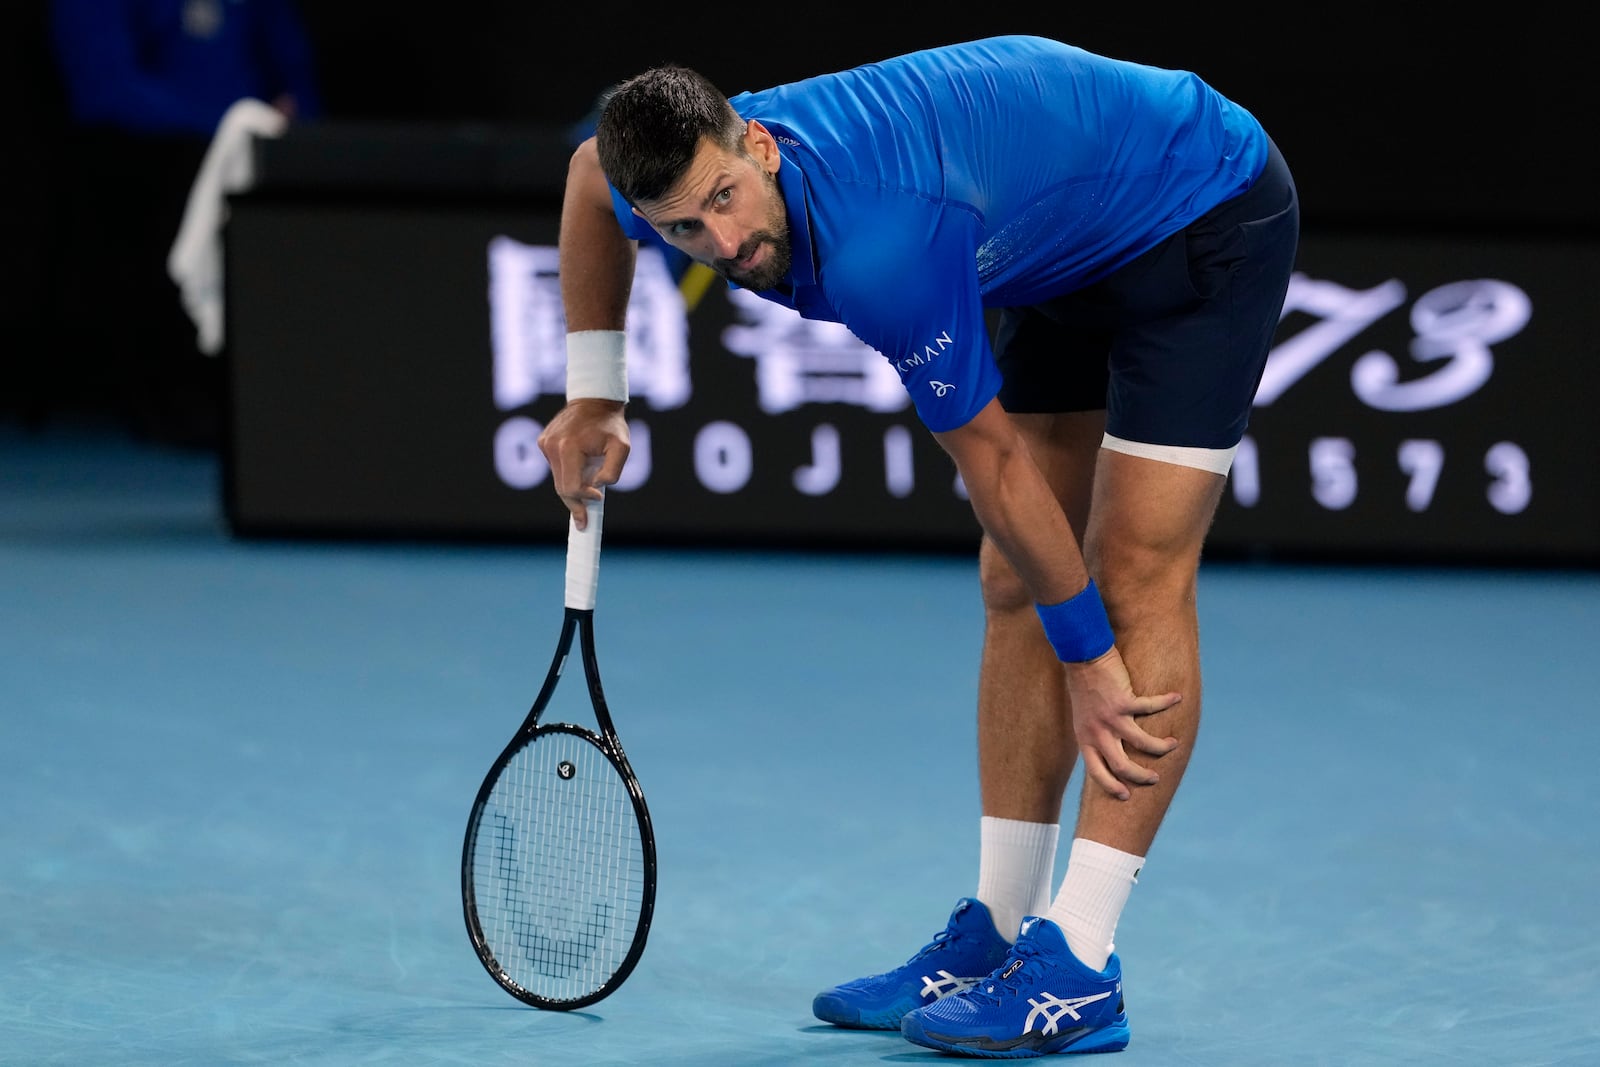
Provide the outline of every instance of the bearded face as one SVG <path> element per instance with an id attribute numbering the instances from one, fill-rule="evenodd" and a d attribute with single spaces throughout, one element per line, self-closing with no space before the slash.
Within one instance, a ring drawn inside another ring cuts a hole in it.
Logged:
<path id="1" fill-rule="evenodd" d="M 754 123 L 750 124 L 757 133 L 748 137 L 741 149 L 726 150 L 706 139 L 681 179 L 662 198 L 638 204 L 634 209 L 670 244 L 738 286 L 755 291 L 770 289 L 781 283 L 792 265 L 792 241 L 785 204 L 776 174 L 781 158 L 769 136 Z"/>
<path id="2" fill-rule="evenodd" d="M 763 226 L 749 235 L 741 244 L 735 256 L 713 260 L 709 265 L 726 279 L 746 289 L 757 291 L 774 288 L 787 274 L 792 262 L 792 245 L 785 204 L 775 175 L 762 171 L 762 188 L 767 207 Z"/>

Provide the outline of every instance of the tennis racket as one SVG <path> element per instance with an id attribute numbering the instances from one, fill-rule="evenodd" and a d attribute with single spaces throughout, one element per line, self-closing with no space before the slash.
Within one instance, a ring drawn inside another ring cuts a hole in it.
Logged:
<path id="1" fill-rule="evenodd" d="M 479 959 L 492 978 L 515 998 L 541 1009 L 568 1010 L 591 1004 L 613 993 L 630 974 L 643 952 L 652 916 L 656 885 L 655 839 L 642 790 L 617 737 L 603 692 L 595 650 L 593 624 L 604 501 L 589 502 L 586 530 L 569 525 L 564 618 L 549 671 L 526 719 L 488 772 L 470 813 L 462 855 L 462 895 L 466 925 Z M 562 675 L 576 635 L 597 732 L 569 722 L 541 722 Z"/>

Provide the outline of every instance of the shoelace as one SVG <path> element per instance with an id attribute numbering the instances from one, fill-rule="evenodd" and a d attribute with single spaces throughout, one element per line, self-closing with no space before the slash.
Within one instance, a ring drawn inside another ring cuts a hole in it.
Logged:
<path id="1" fill-rule="evenodd" d="M 1041 949 L 1029 938 L 1021 938 L 1013 946 L 1005 961 L 994 971 L 967 992 L 968 999 L 981 999 L 991 1004 L 998 1004 L 1004 996 L 1015 995 L 1024 983 L 1035 978 L 1043 966 Z"/>
<path id="2" fill-rule="evenodd" d="M 939 933 L 928 943 L 916 952 L 903 966 L 908 966 L 920 960 L 931 953 L 943 948 L 954 936 L 951 926 Z M 883 974 L 873 976 L 874 979 L 886 977 L 897 972 L 890 971 Z"/>
<path id="3" fill-rule="evenodd" d="M 923 946 L 908 962 L 914 962 L 943 947 L 954 937 L 951 928 L 947 928 L 934 936 L 932 941 Z"/>

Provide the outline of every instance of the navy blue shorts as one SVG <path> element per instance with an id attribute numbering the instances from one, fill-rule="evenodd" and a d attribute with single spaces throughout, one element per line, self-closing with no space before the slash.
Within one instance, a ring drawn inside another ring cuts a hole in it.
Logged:
<path id="1" fill-rule="evenodd" d="M 1228 200 L 1102 280 L 1043 304 L 1000 311 L 994 347 L 1004 381 L 998 399 L 1012 413 L 1048 413 L 1107 410 L 1107 435 L 1148 445 L 1230 450 L 1241 440 L 1279 320 L 1298 245 L 1299 209 L 1293 178 L 1276 146 L 1271 146 L 1267 164 L 1249 190 Z"/>

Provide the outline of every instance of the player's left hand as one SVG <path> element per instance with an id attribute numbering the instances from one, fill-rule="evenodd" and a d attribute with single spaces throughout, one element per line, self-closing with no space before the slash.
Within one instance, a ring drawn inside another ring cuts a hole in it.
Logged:
<path id="1" fill-rule="evenodd" d="M 1082 663 L 1065 663 L 1075 733 L 1087 777 L 1115 799 L 1126 800 L 1131 796 L 1130 787 L 1156 785 L 1160 778 L 1156 771 L 1133 760 L 1128 754 L 1129 748 L 1153 757 L 1165 756 L 1180 744 L 1175 737 L 1158 738 L 1145 730 L 1138 719 L 1166 710 L 1180 702 L 1181 694 L 1172 692 L 1156 696 L 1136 696 L 1128 672 L 1118 650 L 1114 647 L 1096 659 Z"/>

